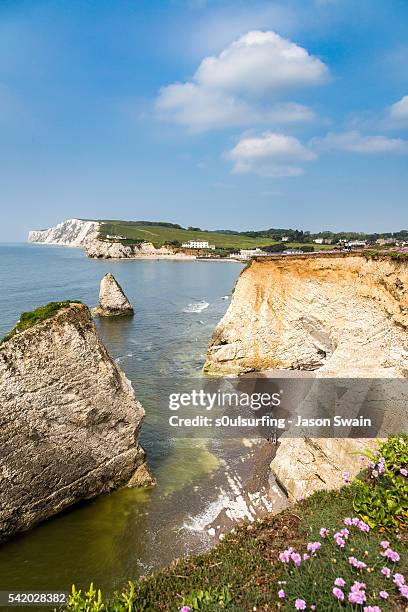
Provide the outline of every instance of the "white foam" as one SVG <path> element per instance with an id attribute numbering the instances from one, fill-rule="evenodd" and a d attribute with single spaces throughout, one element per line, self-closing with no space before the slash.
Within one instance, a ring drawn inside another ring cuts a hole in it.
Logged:
<path id="1" fill-rule="evenodd" d="M 208 302 L 204 301 L 198 301 L 200 302 L 196 302 L 188 304 L 183 310 L 184 313 L 199 313 L 208 308 L 209 304 Z"/>

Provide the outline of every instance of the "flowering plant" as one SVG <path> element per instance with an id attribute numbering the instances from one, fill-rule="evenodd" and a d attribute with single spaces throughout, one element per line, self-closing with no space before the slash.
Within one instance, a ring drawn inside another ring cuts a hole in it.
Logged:
<path id="1" fill-rule="evenodd" d="M 362 476 L 355 481 L 357 490 L 354 502 L 354 508 L 372 528 L 377 527 L 382 527 L 386 529 L 405 529 L 408 525 L 408 437 L 405 433 L 397 437 L 391 438 L 384 443 L 377 452 L 367 451 L 363 456 L 367 459 L 368 466 Z"/>

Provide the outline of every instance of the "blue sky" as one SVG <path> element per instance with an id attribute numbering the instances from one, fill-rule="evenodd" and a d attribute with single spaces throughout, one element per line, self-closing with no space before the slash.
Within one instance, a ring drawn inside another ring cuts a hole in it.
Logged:
<path id="1" fill-rule="evenodd" d="M 28 229 L 41 229 L 70 217 L 166 220 L 205 228 L 258 229 L 270 227 L 293 227 L 312 230 L 388 231 L 407 228 L 408 158 L 408 3 L 404 0 L 308 0 L 267 1 L 177 0 L 3 0 L 0 4 L 0 119 L 1 241 L 24 240 Z"/>

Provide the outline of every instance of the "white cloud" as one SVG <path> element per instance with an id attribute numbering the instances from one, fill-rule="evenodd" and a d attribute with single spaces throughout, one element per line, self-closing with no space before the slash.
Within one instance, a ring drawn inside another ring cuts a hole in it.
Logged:
<path id="1" fill-rule="evenodd" d="M 232 150 L 225 152 L 224 157 L 233 161 L 233 173 L 255 173 L 263 176 L 280 177 L 288 177 L 301 175 L 305 172 L 300 164 L 314 160 L 317 156 L 314 152 L 308 149 L 296 138 L 286 135 L 266 132 L 258 136 L 251 136 L 243 137 Z"/>
<path id="2" fill-rule="evenodd" d="M 218 55 L 205 58 L 200 64 L 191 81 L 184 83 L 176 83 L 162 88 L 156 101 L 156 109 L 160 117 L 169 119 L 194 131 L 269 121 L 278 122 L 305 121 L 313 118 L 313 112 L 306 107 L 295 103 L 279 103 L 279 97 L 298 87 L 318 84 L 328 76 L 327 66 L 317 58 L 310 55 L 306 50 L 273 32 L 251 31 L 232 43 Z"/>
<path id="3" fill-rule="evenodd" d="M 342 133 L 329 133 L 326 137 L 313 140 L 313 144 L 319 149 L 324 150 L 341 150 L 350 152 L 367 154 L 386 153 L 399 153 L 408 152 L 408 142 L 402 139 L 396 138 L 391 138 L 381 135 L 363 135 L 357 131 L 351 131 Z"/>
<path id="4" fill-rule="evenodd" d="M 296 86 L 320 83 L 327 74 L 327 66 L 317 58 L 312 56 L 303 48 L 271 31 L 264 32 L 255 30 L 249 32 L 235 41 L 217 56 L 207 57 L 201 63 L 195 75 L 195 79 L 201 86 L 215 88 L 231 92 L 248 92 L 253 94 L 266 93 L 273 93 Z"/>
<path id="5" fill-rule="evenodd" d="M 408 123 L 408 95 L 407 95 L 397 102 L 393 104 L 390 108 L 390 118 L 398 122 L 404 123 Z"/>

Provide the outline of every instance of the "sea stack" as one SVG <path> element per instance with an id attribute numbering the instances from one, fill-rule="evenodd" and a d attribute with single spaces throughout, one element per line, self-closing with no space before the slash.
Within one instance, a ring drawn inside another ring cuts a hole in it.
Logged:
<path id="1" fill-rule="evenodd" d="M 130 315 L 134 315 L 134 310 L 132 306 L 121 287 L 114 277 L 112 273 L 108 272 L 103 278 L 100 285 L 99 300 L 99 305 L 91 312 L 96 316 L 107 316 Z"/>
<path id="2" fill-rule="evenodd" d="M 145 410 L 135 397 L 131 383 L 107 352 L 99 337 L 88 308 L 81 303 L 51 304 L 26 315 L 0 345 L 0 417 L 2 425 L 0 432 L 0 538 L 7 537 L 19 531 L 24 531 L 81 500 L 92 498 L 120 486 L 145 486 L 153 483 L 145 464 L 145 453 L 138 440 Z"/>

